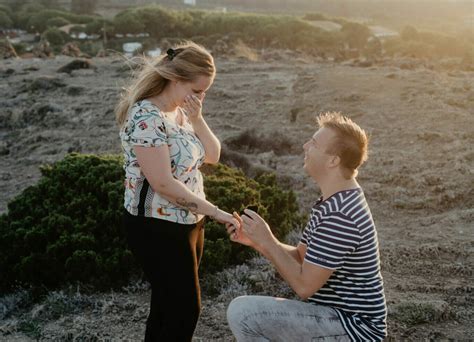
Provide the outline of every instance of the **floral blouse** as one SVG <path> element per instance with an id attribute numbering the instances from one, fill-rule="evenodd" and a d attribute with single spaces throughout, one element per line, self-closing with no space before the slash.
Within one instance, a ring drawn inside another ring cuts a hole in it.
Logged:
<path id="1" fill-rule="evenodd" d="M 120 132 L 121 141 L 124 154 L 125 190 L 124 206 L 129 213 L 136 216 L 152 217 L 183 224 L 193 224 L 199 221 L 203 216 L 192 213 L 188 210 L 181 208 L 161 197 L 158 193 L 154 192 L 141 170 L 133 146 L 156 147 L 167 144 L 170 152 L 170 161 L 173 177 L 181 182 L 198 197 L 205 198 L 203 187 L 203 178 L 199 168 L 204 162 L 205 156 L 204 147 L 196 135 L 190 123 L 185 116 L 184 124 L 181 126 L 166 117 L 157 106 L 147 100 L 143 100 L 136 103 L 130 108 L 128 118 Z M 157 168 L 161 167 L 157 161 Z"/>

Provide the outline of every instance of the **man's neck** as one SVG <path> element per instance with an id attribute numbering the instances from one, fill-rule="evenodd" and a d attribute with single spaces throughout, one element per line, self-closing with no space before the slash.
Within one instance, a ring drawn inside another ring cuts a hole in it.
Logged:
<path id="1" fill-rule="evenodd" d="M 360 186 L 355 178 L 346 179 L 344 178 L 339 178 L 335 179 L 329 179 L 322 181 L 318 184 L 321 190 L 324 200 L 330 197 L 336 193 L 341 191 L 359 188 Z"/>

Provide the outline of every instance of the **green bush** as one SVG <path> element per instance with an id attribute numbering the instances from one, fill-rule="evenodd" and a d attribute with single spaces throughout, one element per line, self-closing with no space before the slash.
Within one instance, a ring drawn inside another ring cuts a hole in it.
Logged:
<path id="1" fill-rule="evenodd" d="M 21 12 L 28 13 L 37 13 L 45 9 L 44 6 L 38 3 L 30 3 L 23 5 L 21 8 Z"/>
<path id="2" fill-rule="evenodd" d="M 6 12 L 0 11 L 0 29 L 7 29 L 12 27 L 13 26 L 13 22 L 9 15 Z"/>
<path id="3" fill-rule="evenodd" d="M 79 25 L 74 25 L 76 26 L 72 26 L 69 31 L 71 35 L 72 34 L 78 34 L 84 32 L 84 34 L 86 30 L 85 26 Z"/>
<path id="4" fill-rule="evenodd" d="M 67 40 L 69 36 L 65 33 L 54 27 L 50 28 L 43 32 L 42 37 L 42 38 L 47 40 L 51 45 L 56 46 L 60 46 L 64 44 Z"/>
<path id="5" fill-rule="evenodd" d="M 418 39 L 418 31 L 415 27 L 411 26 L 405 26 L 400 33 L 400 37 L 405 41 L 416 40 Z"/>
<path id="6" fill-rule="evenodd" d="M 25 12 L 19 12 L 17 13 L 16 13 L 12 16 L 13 22 L 14 27 L 19 28 L 24 30 L 28 30 L 28 22 L 33 13 Z"/>
<path id="7" fill-rule="evenodd" d="M 97 1 L 95 0 L 72 0 L 71 3 L 71 11 L 75 13 L 83 14 L 94 13 L 95 10 L 97 5 Z"/>
<path id="8" fill-rule="evenodd" d="M 46 23 L 47 27 L 61 27 L 70 24 L 70 22 L 62 17 L 53 17 L 55 18 L 48 19 L 48 20 Z"/>
<path id="9" fill-rule="evenodd" d="M 311 25 L 303 19 L 294 16 L 266 15 L 243 13 L 222 13 L 198 11 L 178 11 L 165 9 L 159 6 L 153 5 L 144 7 L 129 9 L 119 13 L 114 19 L 114 23 L 119 33 L 135 33 L 141 31 L 149 33 L 151 37 L 159 40 L 166 37 L 181 38 L 190 38 L 196 36 L 206 37 L 215 36 L 226 36 L 239 35 L 244 43 L 252 47 L 265 47 L 270 46 L 279 48 L 296 49 L 307 51 L 323 48 L 333 48 L 339 46 L 343 43 L 342 36 L 331 32 L 327 32 Z"/>
<path id="10" fill-rule="evenodd" d="M 0 12 L 4 12 L 5 13 L 9 16 L 13 15 L 12 14 L 12 9 L 8 6 L 4 5 L 0 5 Z"/>
<path id="11" fill-rule="evenodd" d="M 347 43 L 351 48 L 356 48 L 360 49 L 365 47 L 367 43 L 368 39 L 371 35 L 369 28 L 365 25 L 357 23 L 349 22 L 351 23 L 346 23 L 341 27 L 341 31 L 344 35 Z"/>
<path id="12" fill-rule="evenodd" d="M 308 13 L 303 16 L 303 20 L 314 21 L 324 21 L 329 20 L 324 14 L 318 13 Z"/>
<path id="13" fill-rule="evenodd" d="M 115 28 L 112 21 L 104 19 L 97 19 L 95 20 L 90 22 L 86 24 L 85 28 L 84 28 L 79 32 L 84 32 L 89 35 L 94 34 L 102 35 L 103 33 L 104 28 L 105 26 L 105 31 L 109 37 L 111 35 L 115 32 Z"/>
<path id="14" fill-rule="evenodd" d="M 114 22 L 115 32 L 118 33 L 125 34 L 129 33 L 134 34 L 144 32 L 145 26 L 142 20 L 136 12 L 128 11 L 114 18 Z"/>
<path id="15" fill-rule="evenodd" d="M 47 9 L 49 10 L 43 10 L 33 14 L 29 17 L 27 25 L 27 29 L 32 32 L 41 32 L 45 31 L 48 27 L 48 20 L 55 18 L 62 18 L 66 20 L 71 23 L 78 24 L 86 24 L 93 21 L 99 18 L 95 16 L 83 15 L 78 15 L 68 12 L 57 10 Z"/>
<path id="16" fill-rule="evenodd" d="M 42 176 L 37 185 L 29 187 L 8 204 L 8 214 L 0 215 L 0 290 L 7 290 L 16 285 L 29 285 L 53 288 L 78 282 L 88 284 L 99 289 L 116 288 L 126 284 L 132 275 L 137 275 L 138 269 L 127 246 L 120 224 L 123 202 L 123 178 L 122 159 L 117 156 L 102 156 L 70 154 L 61 161 L 41 168 Z M 222 165 L 205 169 L 205 185 L 208 198 L 224 210 L 240 210 L 249 204 L 258 204 L 263 217 L 267 219 L 277 235 L 281 238 L 294 226 L 301 223 L 293 193 L 282 190 L 277 184 L 275 176 L 263 174 L 255 180 L 246 178 L 242 172 Z M 251 254 L 250 249 L 230 242 L 223 226 L 211 221 L 206 224 L 205 254 L 202 263 L 202 272 L 212 272 L 220 270 L 228 265 L 242 262 Z"/>

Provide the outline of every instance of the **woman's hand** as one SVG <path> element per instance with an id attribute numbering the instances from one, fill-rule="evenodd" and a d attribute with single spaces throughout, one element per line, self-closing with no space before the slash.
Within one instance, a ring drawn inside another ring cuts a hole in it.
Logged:
<path id="1" fill-rule="evenodd" d="M 228 225 L 231 227 L 238 228 L 240 225 L 239 221 L 233 216 L 230 214 L 220 209 L 217 209 L 217 213 L 212 217 L 217 221 L 224 224 Z"/>
<path id="2" fill-rule="evenodd" d="M 202 101 L 204 100 L 205 94 L 206 93 L 202 93 L 199 97 L 195 95 L 186 95 L 183 107 L 188 117 L 191 122 L 192 123 L 202 118 Z"/>

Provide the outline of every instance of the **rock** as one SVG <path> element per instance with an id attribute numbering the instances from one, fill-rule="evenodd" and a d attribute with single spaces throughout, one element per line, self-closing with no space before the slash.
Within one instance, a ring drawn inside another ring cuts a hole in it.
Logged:
<path id="1" fill-rule="evenodd" d="M 53 90 L 62 87 L 66 86 L 62 79 L 57 78 L 52 76 L 40 76 L 32 81 L 28 88 L 32 91 L 43 90 Z"/>
<path id="2" fill-rule="evenodd" d="M 100 49 L 96 55 L 96 57 L 101 58 L 108 57 L 110 54 L 106 51 L 108 50 L 102 49 Z"/>
<path id="3" fill-rule="evenodd" d="M 54 57 L 54 54 L 52 49 L 48 41 L 41 41 L 41 42 L 34 46 L 33 50 L 32 51 L 34 57 L 39 58 L 47 58 Z"/>
<path id="4" fill-rule="evenodd" d="M 80 57 L 82 56 L 82 52 L 81 51 L 77 45 L 71 42 L 70 42 L 66 44 L 62 47 L 61 54 L 72 57 Z"/>
<path id="5" fill-rule="evenodd" d="M 36 71 L 40 70 L 40 67 L 37 65 L 33 65 L 26 67 L 22 70 L 25 71 Z"/>
<path id="6" fill-rule="evenodd" d="M 388 73 L 390 74 L 386 74 L 385 77 L 390 79 L 394 79 L 398 78 L 398 75 L 395 73 Z"/>
<path id="7" fill-rule="evenodd" d="M 56 105 L 38 103 L 34 105 L 30 109 L 23 112 L 22 121 L 28 124 L 43 124 L 46 120 L 47 116 L 53 113 L 59 112 L 62 110 Z"/>
<path id="8" fill-rule="evenodd" d="M 1 70 L 2 77 L 7 77 L 15 73 L 15 70 L 11 68 L 9 68 L 7 69 Z"/>
<path id="9" fill-rule="evenodd" d="M 7 142 L 3 141 L 0 141 L 0 156 L 7 155 L 11 152 L 10 151 L 8 147 Z"/>
<path id="10" fill-rule="evenodd" d="M 82 86 L 75 86 L 71 85 L 66 88 L 66 93 L 69 95 L 73 96 L 77 96 L 82 94 L 85 92 L 86 88 Z"/>
<path id="11" fill-rule="evenodd" d="M 8 39 L 4 39 L 0 40 L 0 59 L 18 58 L 16 51 Z"/>
<path id="12" fill-rule="evenodd" d="M 216 41 L 212 48 L 212 52 L 217 55 L 221 55 L 220 56 L 229 54 L 229 47 L 227 43 L 222 39 L 220 39 Z"/>
<path id="13" fill-rule="evenodd" d="M 357 64 L 357 66 L 362 67 L 371 67 L 373 64 L 373 62 L 369 60 L 365 60 L 363 61 L 359 61 Z"/>
<path id="14" fill-rule="evenodd" d="M 89 60 L 81 59 L 77 59 L 79 60 L 74 60 L 67 64 L 61 67 L 56 71 L 59 73 L 68 73 L 70 74 L 73 70 L 86 69 L 96 69 L 96 68 Z"/>

